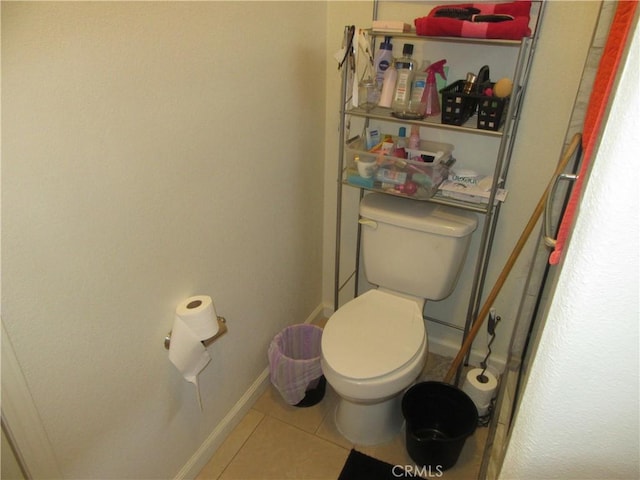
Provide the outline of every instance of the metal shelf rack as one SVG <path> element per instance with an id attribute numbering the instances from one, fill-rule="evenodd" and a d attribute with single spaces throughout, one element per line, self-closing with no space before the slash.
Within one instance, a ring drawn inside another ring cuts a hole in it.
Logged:
<path id="1" fill-rule="evenodd" d="M 425 320 L 441 324 L 462 331 L 461 345 L 467 336 L 477 315 L 481 301 L 501 204 L 494 200 L 498 186 L 505 186 L 520 118 L 520 111 L 524 97 L 544 9 L 544 2 L 539 2 L 531 36 L 518 41 L 464 38 L 460 37 L 433 37 L 419 36 L 414 33 L 393 33 L 369 31 L 373 37 L 387 36 L 420 42 L 444 42 L 488 46 L 508 46 L 519 49 L 513 72 L 513 81 L 514 89 L 508 107 L 504 124 L 498 131 L 481 130 L 471 126 L 475 116 L 462 126 L 458 126 L 439 123 L 439 119 L 413 120 L 398 119 L 392 116 L 389 109 L 377 107 L 371 110 L 349 107 L 348 94 L 349 68 L 342 68 L 342 74 L 339 137 L 340 146 L 338 158 L 337 200 L 334 289 L 334 311 L 339 308 L 339 295 L 351 279 L 355 277 L 355 297 L 358 291 L 359 252 L 361 231 L 358 224 L 355 259 L 355 268 L 344 282 L 340 283 L 341 269 L 343 186 L 347 185 L 351 188 L 360 188 L 360 199 L 364 194 L 365 188 L 353 186 L 344 182 L 345 162 L 345 154 L 350 116 L 365 118 L 366 125 L 371 119 L 405 125 L 416 125 L 430 129 L 438 129 L 459 132 L 469 136 L 469 141 L 473 141 L 474 136 L 487 136 L 499 139 L 493 175 L 495 179 L 502 179 L 502 183 L 494 182 L 487 204 L 477 204 L 451 199 L 438 193 L 428 200 L 421 200 L 455 207 L 476 212 L 485 217 L 481 222 L 481 235 L 464 327 L 440 319 L 424 316 Z M 347 43 L 353 27 L 347 26 L 345 30 L 345 46 Z M 377 0 L 374 3 L 374 12 L 373 19 L 377 18 L 378 4 Z M 460 371 L 455 382 L 459 383 Z"/>

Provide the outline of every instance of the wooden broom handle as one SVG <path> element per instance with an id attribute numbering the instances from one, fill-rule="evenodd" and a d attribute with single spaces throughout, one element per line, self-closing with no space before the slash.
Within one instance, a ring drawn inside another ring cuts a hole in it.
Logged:
<path id="1" fill-rule="evenodd" d="M 479 313 L 472 325 L 472 327 L 468 334 L 452 364 L 444 378 L 444 382 L 450 383 L 464 358 L 470 349 L 474 340 L 483 324 L 485 318 L 488 316 L 490 309 L 499 293 L 517 259 L 542 213 L 544 209 L 549 190 L 552 188 L 555 178 L 563 172 L 580 143 L 582 134 L 578 133 L 573 137 L 571 142 L 558 164 L 553 177 L 539 201 L 536 207 L 511 254 Z"/>

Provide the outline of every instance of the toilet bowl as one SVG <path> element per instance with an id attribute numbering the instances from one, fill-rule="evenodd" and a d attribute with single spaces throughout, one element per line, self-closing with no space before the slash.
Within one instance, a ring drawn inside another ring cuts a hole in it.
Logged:
<path id="1" fill-rule="evenodd" d="M 467 252 L 471 235 L 478 225 L 475 214 L 457 209 L 378 193 L 366 194 L 360 204 L 362 231 L 362 256 L 365 275 L 370 283 L 379 286 L 355 298 L 338 309 L 327 321 L 321 341 L 321 366 L 326 379 L 340 397 L 335 416 L 336 427 L 342 435 L 355 444 L 368 445 L 385 442 L 398 433 L 403 421 L 400 405 L 403 392 L 417 379 L 425 364 L 427 353 L 427 335 L 423 318 L 423 308 L 426 300 L 442 300 L 453 291 Z"/>
<path id="2" fill-rule="evenodd" d="M 403 420 L 399 406 L 402 394 L 406 388 L 412 385 L 424 367 L 427 354 L 427 337 L 422 314 L 422 301 L 375 289 L 371 290 L 351 301 L 336 312 L 327 323 L 322 338 L 322 368 L 326 379 L 342 399 L 336 409 L 336 425 L 341 434 L 353 443 L 364 445 L 381 443 L 391 439 L 400 431 Z"/>

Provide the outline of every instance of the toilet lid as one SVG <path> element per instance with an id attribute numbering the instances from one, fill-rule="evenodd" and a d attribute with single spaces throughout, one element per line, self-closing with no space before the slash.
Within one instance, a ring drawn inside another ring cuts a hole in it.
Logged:
<path id="1" fill-rule="evenodd" d="M 385 375 L 403 366 L 413 358 L 420 349 L 425 337 L 425 329 L 422 313 L 414 301 L 377 290 L 371 290 L 349 302 L 335 312 L 325 326 L 322 338 L 322 353 L 325 361 L 339 374 L 352 379 L 369 379 Z"/>

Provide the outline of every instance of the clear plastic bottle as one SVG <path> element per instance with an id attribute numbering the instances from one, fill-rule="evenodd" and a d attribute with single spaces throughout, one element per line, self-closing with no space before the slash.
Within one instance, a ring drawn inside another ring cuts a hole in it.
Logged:
<path id="1" fill-rule="evenodd" d="M 401 115 L 408 112 L 411 95 L 411 89 L 412 75 L 416 64 L 412 58 L 413 48 L 413 44 L 404 44 L 403 51 L 403 56 L 395 61 L 395 66 L 398 76 L 394 92 L 392 107 L 394 113 Z"/>
<path id="2" fill-rule="evenodd" d="M 403 148 L 407 147 L 406 131 L 406 127 L 399 127 L 398 132 L 397 148 Z"/>
<path id="3" fill-rule="evenodd" d="M 405 127 L 400 127 L 399 130 L 395 148 L 392 153 L 392 156 L 400 158 L 406 158 L 407 154 L 406 150 L 407 146 L 406 129 Z"/>
<path id="4" fill-rule="evenodd" d="M 429 66 L 430 62 L 426 60 L 415 72 L 413 78 L 409 107 L 409 111 L 417 117 L 424 117 L 425 113 L 424 103 L 422 102 L 422 98 L 427 82 L 427 74 L 426 70 Z"/>
<path id="5" fill-rule="evenodd" d="M 418 150 L 420 147 L 420 139 L 419 126 L 415 125 L 414 124 L 411 128 L 411 133 L 409 137 L 409 141 L 408 146 L 409 149 Z"/>

